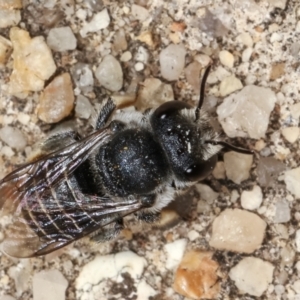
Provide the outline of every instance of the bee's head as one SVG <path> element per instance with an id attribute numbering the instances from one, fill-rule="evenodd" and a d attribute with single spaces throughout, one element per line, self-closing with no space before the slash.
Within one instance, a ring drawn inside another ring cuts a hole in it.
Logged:
<path id="1" fill-rule="evenodd" d="M 209 175 L 215 167 L 217 160 L 217 153 L 224 147 L 243 153 L 251 154 L 251 151 L 235 147 L 224 142 L 218 140 L 218 134 L 214 131 L 210 125 L 209 120 L 205 115 L 200 112 L 204 97 L 205 84 L 209 71 L 208 67 L 204 75 L 201 86 L 199 103 L 195 108 L 184 102 L 180 101 L 170 101 L 163 104 L 156 109 L 153 113 L 150 120 L 154 133 L 157 139 L 162 146 L 167 156 L 171 168 L 178 180 L 185 181 L 198 181 L 203 179 Z"/>
<path id="2" fill-rule="evenodd" d="M 167 156 L 170 165 L 176 177 L 182 181 L 196 181 L 201 180 L 208 176 L 212 171 L 217 161 L 217 152 L 222 148 L 219 146 L 212 146 L 205 143 L 205 140 L 216 138 L 216 133 L 212 130 L 207 122 L 199 122 L 195 121 L 195 109 L 186 103 L 181 101 L 171 101 L 163 104 L 156 109 L 151 117 L 151 124 L 158 140 L 162 146 Z"/>

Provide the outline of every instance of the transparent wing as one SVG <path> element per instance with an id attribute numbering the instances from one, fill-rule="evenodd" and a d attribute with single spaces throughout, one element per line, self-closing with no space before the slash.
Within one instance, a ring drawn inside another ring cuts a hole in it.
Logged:
<path id="1" fill-rule="evenodd" d="M 75 191 L 76 202 L 65 199 L 58 201 L 53 193 L 55 187 L 64 186 L 67 177 L 80 165 L 84 162 L 95 149 L 108 141 L 111 135 L 110 130 L 105 128 L 99 130 L 82 140 L 49 154 L 34 162 L 26 164 L 12 172 L 0 181 L 0 210 L 7 224 L 3 230 L 5 237 L 2 247 L 6 254 L 17 257 L 29 257 L 47 254 L 89 234 L 100 227 L 115 221 L 121 216 L 126 215 L 140 209 L 139 201 L 115 202 L 107 198 L 85 195 Z"/>

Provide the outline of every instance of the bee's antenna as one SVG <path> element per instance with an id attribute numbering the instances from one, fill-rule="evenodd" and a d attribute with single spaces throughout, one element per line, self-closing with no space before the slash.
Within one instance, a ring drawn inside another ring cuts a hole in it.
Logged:
<path id="1" fill-rule="evenodd" d="M 219 145 L 225 148 L 239 153 L 251 155 L 255 153 L 251 150 L 234 146 L 235 145 L 232 145 L 223 141 L 218 141 L 208 140 L 204 143 L 215 145 Z"/>
<path id="2" fill-rule="evenodd" d="M 205 85 L 211 68 L 210 64 L 206 69 L 203 76 L 201 83 L 200 90 L 200 95 L 199 100 L 195 113 L 195 120 L 196 122 L 199 118 L 200 114 L 200 110 L 202 106 L 204 101 L 205 91 Z"/>

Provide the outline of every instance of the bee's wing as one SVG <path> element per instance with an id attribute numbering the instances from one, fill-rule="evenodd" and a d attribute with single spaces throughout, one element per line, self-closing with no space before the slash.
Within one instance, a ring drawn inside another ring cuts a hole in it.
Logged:
<path id="1" fill-rule="evenodd" d="M 76 207 L 66 199 L 61 203 L 52 198 L 53 187 L 62 183 L 80 164 L 84 162 L 95 149 L 107 142 L 111 135 L 109 129 L 105 128 L 99 130 L 82 140 L 50 154 L 34 162 L 26 164 L 9 174 L 0 181 L 0 212 L 7 217 L 7 225 L 4 230 L 5 238 L 2 249 L 8 254 L 17 257 L 26 257 L 43 255 L 60 248 L 92 232 L 98 228 L 112 222 L 121 215 L 130 213 L 139 209 L 140 205 L 137 201 L 122 203 L 116 203 L 109 199 L 87 196 L 83 197 L 76 203 Z M 62 224 L 67 227 L 62 230 L 56 224 Z M 78 225 L 77 231 L 71 225 Z"/>
<path id="2" fill-rule="evenodd" d="M 137 200 L 133 200 L 126 202 L 115 202 L 110 199 L 91 196 L 85 196 L 81 209 L 68 207 L 61 214 L 61 208 L 56 207 L 44 212 L 42 209 L 31 208 L 27 211 L 23 209 L 21 215 L 14 215 L 11 222 L 7 227 L 5 233 L 5 238 L 2 244 L 2 250 L 7 254 L 11 256 L 20 258 L 40 256 L 50 253 L 94 232 L 100 228 L 118 220 L 118 219 L 141 209 L 141 203 Z M 42 220 L 42 222 L 36 222 L 36 220 Z"/>

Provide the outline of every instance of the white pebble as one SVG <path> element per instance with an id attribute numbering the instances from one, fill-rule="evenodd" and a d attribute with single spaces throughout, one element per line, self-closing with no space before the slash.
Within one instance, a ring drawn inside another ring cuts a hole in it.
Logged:
<path id="1" fill-rule="evenodd" d="M 293 169 L 284 172 L 284 181 L 286 185 L 287 190 L 290 192 L 298 199 L 300 198 L 300 184 L 299 186 L 300 178 L 300 167 Z"/>
<path id="2" fill-rule="evenodd" d="M 249 178 L 250 174 L 250 170 L 252 165 L 253 160 L 253 156 L 239 153 L 232 151 L 230 151 L 224 154 L 224 164 L 227 178 L 238 184 L 239 184 L 243 181 Z"/>
<path id="3" fill-rule="evenodd" d="M 276 95 L 271 89 L 267 88 L 250 85 L 245 87 L 239 92 L 231 95 L 224 99 L 223 103 L 217 108 L 218 119 L 228 137 L 250 137 L 255 139 L 264 138 L 269 122 L 269 117 L 271 112 L 274 108 L 276 101 Z"/>
<path id="4" fill-rule="evenodd" d="M 10 147 L 5 145 L 5 147 L 4 145 L 1 149 L 1 154 L 9 158 L 13 156 L 14 156 L 14 152 Z"/>
<path id="5" fill-rule="evenodd" d="M 245 49 L 242 54 L 242 61 L 244 62 L 248 62 L 250 60 L 253 50 L 254 49 L 249 47 Z"/>
<path id="6" fill-rule="evenodd" d="M 300 280 L 296 280 L 293 284 L 292 287 L 297 294 L 300 294 Z"/>
<path id="7" fill-rule="evenodd" d="M 23 124 L 23 125 L 27 125 L 28 124 L 30 120 L 30 116 L 27 114 L 20 112 L 17 117 L 19 122 Z"/>
<path id="8" fill-rule="evenodd" d="M 147 19 L 147 18 L 149 15 L 149 11 L 145 8 L 139 5 L 133 4 L 131 10 L 132 16 L 133 14 L 134 19 L 136 19 L 142 22 Z"/>
<path id="9" fill-rule="evenodd" d="M 168 270 L 172 270 L 176 269 L 181 261 L 182 258 L 186 247 L 187 241 L 186 239 L 180 239 L 170 243 L 166 244 L 164 247 L 164 249 L 167 255 L 166 267 Z"/>
<path id="10" fill-rule="evenodd" d="M 300 230 L 299 228 L 296 232 L 295 240 L 296 246 L 297 253 L 298 252 L 300 252 Z M 299 273 L 300 271 L 300 264 L 299 266 Z"/>
<path id="11" fill-rule="evenodd" d="M 139 62 L 134 65 L 136 66 L 134 66 L 136 71 L 142 71 L 144 68 L 144 64 L 141 62 Z"/>
<path id="12" fill-rule="evenodd" d="M 147 63 L 149 58 L 149 54 L 146 48 L 145 48 L 141 46 L 138 49 L 138 50 L 135 56 L 135 60 L 138 61 L 145 63 Z"/>
<path id="13" fill-rule="evenodd" d="M 199 183 L 195 185 L 195 186 L 197 190 L 200 194 L 201 199 L 207 201 L 205 202 L 211 203 L 217 198 L 219 194 L 218 193 L 213 191 L 209 186 L 204 184 Z"/>
<path id="14" fill-rule="evenodd" d="M 243 88 L 243 86 L 240 80 L 233 75 L 227 77 L 225 77 L 222 81 L 220 85 L 220 94 L 223 98 L 224 97 L 234 92 Z"/>
<path id="15" fill-rule="evenodd" d="M 243 45 L 247 46 L 248 47 L 252 47 L 253 45 L 253 40 L 251 36 L 248 32 L 244 32 L 242 33 L 238 36 L 237 37 L 237 41 Z"/>
<path id="16" fill-rule="evenodd" d="M 47 43 L 48 45 L 52 50 L 61 52 L 75 49 L 77 45 L 77 41 L 70 27 L 66 26 L 67 27 L 53 28 L 49 31 L 49 33 L 47 39 Z"/>
<path id="17" fill-rule="evenodd" d="M 118 91 L 122 88 L 123 82 L 123 72 L 120 64 L 116 59 L 115 57 L 111 55 L 107 55 L 100 64 L 98 68 L 96 69 L 95 74 L 96 77 L 102 86 L 111 91 Z"/>
<path id="18" fill-rule="evenodd" d="M 253 187 L 252 191 L 243 191 L 241 195 L 241 204 L 244 209 L 253 210 L 258 209 L 260 206 L 262 202 L 263 198 L 262 192 L 260 187 L 256 185 L 256 186 Z"/>
<path id="19" fill-rule="evenodd" d="M 209 244 L 213 247 L 220 250 L 224 250 L 245 253 L 252 253 L 261 246 L 265 235 L 266 226 L 266 222 L 254 213 L 248 211 L 237 209 L 225 209 L 214 221 L 212 227 L 212 235 Z"/>
<path id="20" fill-rule="evenodd" d="M 126 51 L 121 55 L 120 60 L 123 62 L 128 62 L 130 59 L 131 61 L 132 55 L 130 51 Z"/>
<path id="21" fill-rule="evenodd" d="M 14 128 L 10 126 L 6 126 L 0 129 L 0 139 L 8 145 L 8 146 L 17 150 L 22 150 L 26 147 L 27 143 L 24 135 L 18 128 Z"/>
<path id="22" fill-rule="evenodd" d="M 39 272 L 34 274 L 33 279 L 33 300 L 42 300 L 40 299 L 47 300 L 65 300 L 65 292 L 68 286 L 68 282 L 62 274 L 57 270 L 53 269 L 51 270 L 47 270 Z"/>
<path id="23" fill-rule="evenodd" d="M 293 143 L 297 141 L 299 137 L 300 133 L 300 128 L 298 127 L 286 127 L 281 130 L 281 132 L 283 136 L 288 142 Z"/>
<path id="24" fill-rule="evenodd" d="M 82 37 L 86 37 L 87 33 L 92 32 L 97 32 L 97 31 L 105 28 L 108 27 L 108 26 L 110 22 L 110 18 L 107 9 L 105 9 L 99 12 L 100 13 L 95 14 L 90 22 L 85 24 L 80 31 L 80 33 Z"/>
<path id="25" fill-rule="evenodd" d="M 227 67 L 232 68 L 234 64 L 234 57 L 229 51 L 223 50 L 221 52 L 220 50 L 219 57 L 220 61 L 223 65 Z"/>
<path id="26" fill-rule="evenodd" d="M 2 9 L 0 11 L 0 28 L 6 28 L 8 27 L 17 25 L 21 20 L 21 14 L 20 10 Z"/>
<path id="27" fill-rule="evenodd" d="M 154 296 L 159 292 L 157 291 L 156 291 L 147 283 L 145 279 L 142 279 L 139 283 L 137 287 L 137 296 L 136 300 L 140 300 L 156 298 Z"/>
<path id="28" fill-rule="evenodd" d="M 146 266 L 146 262 L 145 258 L 141 257 L 134 253 L 130 251 L 126 251 L 124 252 L 120 252 L 116 254 L 105 255 L 103 256 L 98 256 L 88 263 L 82 267 L 76 281 L 75 285 L 77 290 L 78 298 L 80 298 L 80 290 L 84 290 L 87 286 L 92 285 L 98 285 L 101 281 L 106 280 L 109 278 L 113 278 L 117 280 L 122 278 L 121 274 L 125 272 L 129 273 L 133 279 L 139 278 L 142 274 L 145 266 Z M 94 295 L 90 295 L 91 297 Z"/>
<path id="29" fill-rule="evenodd" d="M 190 230 L 192 231 L 189 231 L 187 237 L 188 235 L 189 240 L 192 241 L 196 240 L 200 235 L 197 231 L 194 230 Z"/>
<path id="30" fill-rule="evenodd" d="M 79 95 L 76 100 L 75 112 L 77 117 L 85 119 L 88 119 L 92 113 L 93 112 L 93 108 L 91 104 L 87 98 L 81 95 Z"/>
<path id="31" fill-rule="evenodd" d="M 237 287 L 242 294 L 248 293 L 248 294 L 253 296 L 260 297 L 267 289 L 269 285 L 273 279 L 274 266 L 270 263 L 254 257 L 246 257 L 240 261 L 237 265 L 230 270 L 229 276 L 234 282 Z"/>
<path id="32" fill-rule="evenodd" d="M 286 200 L 280 199 L 282 200 L 277 201 L 276 206 L 274 221 L 276 223 L 285 223 L 291 220 L 291 213 L 290 209 L 289 204 Z"/>
<path id="33" fill-rule="evenodd" d="M 198 62 L 204 67 L 208 66 L 210 64 L 211 60 L 211 59 L 208 55 L 202 54 L 197 54 L 194 59 L 194 60 Z"/>
<path id="34" fill-rule="evenodd" d="M 159 58 L 160 62 L 161 73 L 162 77 L 170 81 L 177 80 L 183 70 L 185 63 L 185 59 L 186 51 L 183 45 L 178 45 L 172 44 L 168 46 L 168 47 L 161 51 Z"/>

